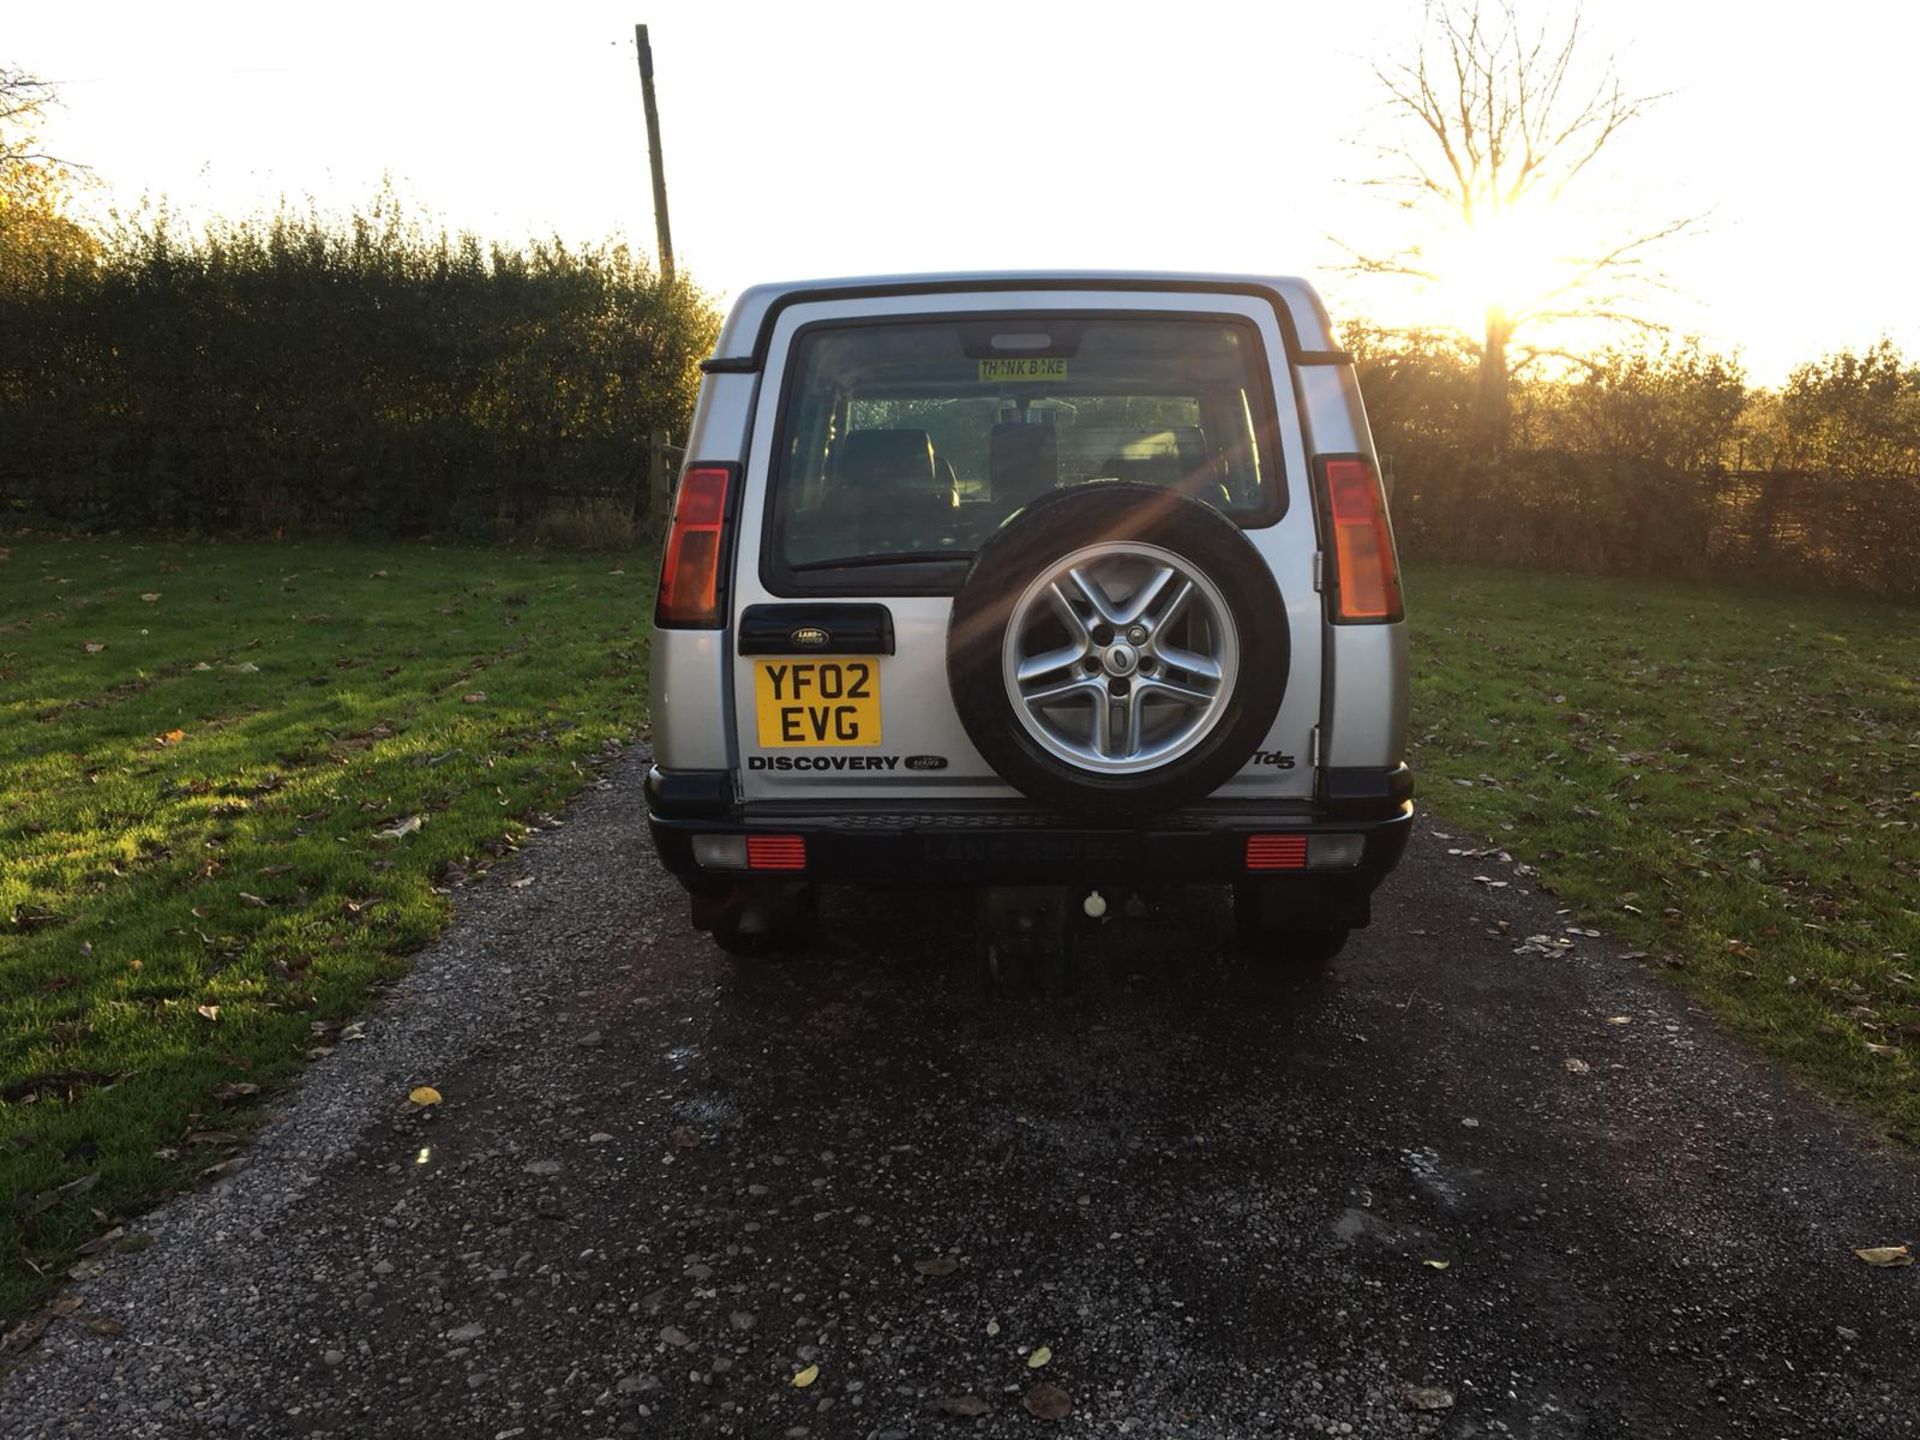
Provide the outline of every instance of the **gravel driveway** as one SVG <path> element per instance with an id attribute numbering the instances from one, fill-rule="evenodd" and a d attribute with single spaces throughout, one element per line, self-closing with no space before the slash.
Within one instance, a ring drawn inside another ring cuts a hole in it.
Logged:
<path id="1" fill-rule="evenodd" d="M 450 1437 L 1039 1435 L 1882 1436 L 1920 1431 L 1916 1269 L 1869 1269 L 1851 1249 L 1920 1238 L 1915 1169 L 1727 1041 L 1681 997 L 1596 936 L 1513 953 L 1529 934 L 1566 938 L 1569 920 L 1498 857 L 1464 855 L 1426 819 L 1367 930 L 1322 981 L 1289 985 L 1232 956 L 1224 899 L 1194 897 L 1110 927 L 1064 998 L 982 993 L 970 968 L 969 911 L 942 895 L 833 896 L 822 954 L 738 970 L 695 934 L 645 842 L 638 754 L 527 851 L 515 884 L 503 873 L 461 900 L 458 922 L 356 1043 L 316 1066 L 237 1176 L 148 1217 L 153 1244 L 77 1286 L 85 1314 L 122 1322 L 117 1339 L 59 1320 L 0 1392 L 0 1435 Z M 424 1082 L 446 1097 L 426 1112 L 404 1102 Z M 1071 1410 L 1050 1427 L 1025 1404 Z"/>

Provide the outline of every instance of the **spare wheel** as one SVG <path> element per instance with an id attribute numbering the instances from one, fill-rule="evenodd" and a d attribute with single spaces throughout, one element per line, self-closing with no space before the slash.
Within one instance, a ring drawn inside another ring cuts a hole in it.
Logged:
<path id="1" fill-rule="evenodd" d="M 974 746 L 1004 779 L 1030 797 L 1059 808 L 1094 815 L 1134 814 L 1171 809 L 1207 795 L 1243 767 L 1265 738 L 1286 688 L 1289 665 L 1288 626 L 1282 598 L 1266 563 L 1237 526 L 1206 504 L 1154 486 L 1100 482 L 1054 493 L 1017 513 L 981 548 L 954 602 L 948 633 L 947 672 L 956 709 Z"/>

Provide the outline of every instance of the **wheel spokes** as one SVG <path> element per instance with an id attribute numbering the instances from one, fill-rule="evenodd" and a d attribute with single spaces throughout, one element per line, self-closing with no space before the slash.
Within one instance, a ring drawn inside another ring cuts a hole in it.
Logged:
<path id="1" fill-rule="evenodd" d="M 1161 644 L 1154 646 L 1152 654 L 1164 665 L 1216 683 L 1221 679 L 1222 671 L 1218 661 L 1211 657 L 1183 648 Z"/>
<path id="2" fill-rule="evenodd" d="M 1090 629 L 1084 618 L 1062 590 L 1059 581 L 1054 581 L 1048 585 L 1048 600 L 1057 617 L 1066 629 L 1070 637 L 1083 647 L 1090 642 Z"/>
<path id="3" fill-rule="evenodd" d="M 1037 581 L 1010 615 L 1003 650 L 1006 685 L 1026 728 L 1055 755 L 1094 772 L 1123 773 L 1151 766 L 1186 750 L 1218 722 L 1222 700 L 1235 679 L 1238 650 L 1225 599 L 1205 577 L 1168 551 L 1146 543 L 1106 542 L 1073 553 Z"/>
<path id="4" fill-rule="evenodd" d="M 1158 567 L 1139 587 L 1128 600 L 1120 618 L 1114 623 L 1122 625 L 1131 625 L 1146 618 L 1155 602 L 1175 574 L 1172 567 Z"/>
<path id="5" fill-rule="evenodd" d="M 1127 623 L 1122 612 L 1116 607 L 1097 579 L 1085 573 L 1083 568 L 1076 566 L 1069 570 L 1068 577 L 1097 618 L 1110 625 L 1120 626 Z"/>
<path id="6" fill-rule="evenodd" d="M 1087 646 L 1083 643 L 1050 651 L 1021 661 L 1017 671 L 1017 679 L 1023 685 L 1047 675 L 1070 667 L 1088 655 Z"/>
<path id="7" fill-rule="evenodd" d="M 1201 689 L 1155 677 L 1143 677 L 1135 682 L 1134 690 L 1142 695 L 1157 695 L 1178 701 L 1190 707 L 1203 707 L 1212 704 L 1217 691 Z"/>

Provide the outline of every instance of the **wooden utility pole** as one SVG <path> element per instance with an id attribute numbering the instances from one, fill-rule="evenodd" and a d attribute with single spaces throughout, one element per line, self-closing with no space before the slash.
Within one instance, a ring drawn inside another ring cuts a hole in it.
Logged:
<path id="1" fill-rule="evenodd" d="M 635 33 L 645 118 L 647 128 L 659 267 L 662 278 L 669 283 L 674 280 L 674 266 L 662 156 L 660 129 L 654 88 L 653 63 L 646 24 L 636 24 Z"/>

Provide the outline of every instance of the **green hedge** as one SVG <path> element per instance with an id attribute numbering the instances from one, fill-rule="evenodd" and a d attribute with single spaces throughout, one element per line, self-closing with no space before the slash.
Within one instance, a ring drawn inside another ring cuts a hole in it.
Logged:
<path id="1" fill-rule="evenodd" d="M 1389 337 L 1362 329 L 1349 334 L 1378 447 L 1394 478 L 1393 512 L 1401 553 L 1416 561 L 1505 564 L 1606 574 L 1716 578 L 1920 599 L 1920 370 L 1883 341 L 1863 352 L 1841 352 L 1798 367 L 1779 390 L 1750 387 L 1736 362 L 1689 347 L 1596 356 L 1558 377 L 1524 379 L 1515 383 L 1512 433 L 1503 449 L 1475 437 L 1472 358 L 1430 337 Z"/>
<path id="2" fill-rule="evenodd" d="M 226 533 L 335 533 L 372 538 L 432 534 L 480 538 L 533 530 L 556 497 L 607 496 L 635 513 L 645 504 L 648 432 L 683 433 L 718 320 L 708 300 L 684 281 L 669 284 L 622 246 L 511 248 L 429 230 L 379 205 L 344 221 L 285 213 L 184 236 L 162 219 L 109 235 L 98 260 L 0 295 L 0 506 L 22 519 L 93 528 L 157 528 Z"/>

